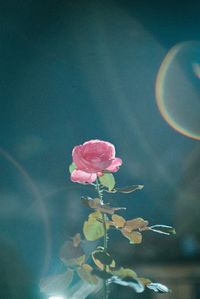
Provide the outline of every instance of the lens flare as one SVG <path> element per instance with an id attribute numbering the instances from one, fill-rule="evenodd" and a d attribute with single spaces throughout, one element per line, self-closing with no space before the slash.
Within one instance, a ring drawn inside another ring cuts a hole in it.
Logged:
<path id="1" fill-rule="evenodd" d="M 48 268 L 50 262 L 51 256 L 52 240 L 51 235 L 50 224 L 47 212 L 44 204 L 43 201 L 42 195 L 41 195 L 39 190 L 29 174 L 17 160 L 6 151 L 2 148 L 0 148 L 0 156 L 2 156 L 16 168 L 28 184 L 30 188 L 30 190 L 34 196 L 36 201 L 37 201 L 40 211 L 41 215 L 44 225 L 45 248 L 44 251 L 45 251 L 44 264 L 42 270 L 45 273 Z"/>
<path id="2" fill-rule="evenodd" d="M 200 42 L 196 41 L 185 42 L 175 45 L 168 53 L 161 64 L 156 81 L 156 101 L 161 114 L 171 127 L 186 136 L 200 141 Z"/>

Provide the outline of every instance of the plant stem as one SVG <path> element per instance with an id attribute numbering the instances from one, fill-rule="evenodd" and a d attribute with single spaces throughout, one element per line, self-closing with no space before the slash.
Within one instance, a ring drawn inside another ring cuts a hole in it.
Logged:
<path id="1" fill-rule="evenodd" d="M 104 233 L 104 252 L 107 253 L 107 240 L 108 240 L 106 224 L 106 215 L 105 213 L 101 213 L 102 217 Z M 103 205 L 103 196 L 101 188 L 100 190 L 100 185 L 98 179 L 96 181 L 96 187 L 98 194 L 99 197 Z M 104 279 L 104 285 L 103 283 L 104 291 L 104 299 L 107 299 L 108 297 L 108 291 L 107 286 L 106 279 Z M 106 265 L 104 265 L 104 271 L 106 271 Z"/>

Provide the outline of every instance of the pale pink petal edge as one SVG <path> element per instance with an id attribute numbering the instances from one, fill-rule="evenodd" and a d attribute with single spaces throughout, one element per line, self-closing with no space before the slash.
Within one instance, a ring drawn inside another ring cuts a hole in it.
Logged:
<path id="1" fill-rule="evenodd" d="M 94 182 L 97 178 L 97 174 L 95 173 L 88 173 L 81 170 L 74 170 L 71 174 L 71 181 L 81 183 L 89 183 L 89 184 Z"/>
<path id="2" fill-rule="evenodd" d="M 110 166 L 109 166 L 105 169 L 111 172 L 117 172 L 119 168 L 119 166 L 123 165 L 122 164 L 122 160 L 120 158 L 117 158 L 113 159 L 113 160 Z"/>

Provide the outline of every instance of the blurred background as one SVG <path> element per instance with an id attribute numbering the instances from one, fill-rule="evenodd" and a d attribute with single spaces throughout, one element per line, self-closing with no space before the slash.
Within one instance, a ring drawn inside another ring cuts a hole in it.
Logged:
<path id="1" fill-rule="evenodd" d="M 163 224 L 176 226 L 177 236 L 168 236 L 146 233 L 142 244 L 137 246 L 130 245 L 120 234 L 114 234 L 110 248 L 118 258 L 121 265 L 130 266 L 140 275 L 168 285 L 172 289 L 172 293 L 160 295 L 146 291 L 140 295 L 129 288 L 113 286 L 112 298 L 131 298 L 156 299 L 161 298 L 200 299 L 200 176 L 199 172 L 200 162 L 200 43 L 199 39 L 200 25 L 199 12 L 200 6 L 197 2 L 149 1 L 114 0 L 108 1 L 16 0 L 8 0 L 0 2 L 0 93 L 1 97 L 0 158 L 0 259 L 1 266 L 0 283 L 0 298 L 49 298 L 39 291 L 39 281 L 43 277 L 60 273 L 64 268 L 58 256 L 60 246 L 73 235 L 82 230 L 82 224 L 90 211 L 80 203 L 81 195 L 94 196 L 92 188 L 71 183 L 68 172 L 73 147 L 91 139 L 107 140 L 115 145 L 117 156 L 122 158 L 123 164 L 116 176 L 117 186 L 127 186 L 133 184 L 142 184 L 146 187 L 141 191 L 127 195 L 109 195 L 104 199 L 114 205 L 126 206 L 128 211 L 120 213 L 127 218 L 142 217 L 149 220 L 150 224 Z"/>

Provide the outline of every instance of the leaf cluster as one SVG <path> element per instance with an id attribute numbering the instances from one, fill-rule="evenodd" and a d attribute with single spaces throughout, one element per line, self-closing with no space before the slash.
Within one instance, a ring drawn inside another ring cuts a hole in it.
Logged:
<path id="1" fill-rule="evenodd" d="M 88 217 L 88 220 L 84 222 L 83 228 L 83 232 L 85 237 L 88 241 L 94 241 L 99 239 L 104 236 L 104 229 L 103 222 L 105 218 L 106 229 L 108 230 L 112 228 L 120 231 L 124 237 L 125 237 L 129 240 L 130 244 L 140 244 L 142 241 L 142 232 L 147 231 L 152 231 L 163 234 L 167 235 L 171 235 L 175 234 L 175 230 L 173 227 L 164 225 L 158 225 L 148 226 L 149 222 L 140 217 L 129 220 L 126 220 L 121 216 L 115 213 L 112 209 L 122 209 L 120 208 L 113 208 L 109 206 L 108 212 L 105 207 L 103 212 L 107 214 L 103 220 L 102 216 L 102 212 L 100 212 L 99 207 L 95 206 L 96 212 L 90 213 Z M 110 210 L 112 210 L 111 218 L 109 218 L 110 214 Z M 91 198 L 88 202 L 92 202 Z M 88 206 L 91 207 L 91 205 Z M 107 205 L 102 205 L 105 206 Z"/>
<path id="2" fill-rule="evenodd" d="M 166 293 L 170 291 L 167 287 L 159 283 L 155 283 L 147 278 L 139 277 L 134 270 L 129 268 L 119 267 L 112 255 L 107 248 L 108 235 L 113 229 L 119 231 L 123 237 L 129 240 L 129 243 L 134 245 L 142 242 L 144 232 L 149 231 L 167 235 L 175 235 L 175 229 L 170 226 L 158 224 L 150 226 L 148 221 L 140 217 L 130 219 L 126 219 L 116 212 L 127 209 L 124 207 L 113 207 L 108 203 L 103 203 L 103 192 L 113 193 L 117 192 L 127 194 L 143 189 L 144 185 L 134 185 L 127 187 L 117 188 L 113 174 L 105 170 L 94 185 L 98 194 L 97 198 L 93 198 L 86 196 L 81 198 L 82 203 L 88 208 L 94 210 L 88 215 L 88 219 L 83 223 L 83 232 L 84 236 L 87 241 L 95 241 L 104 238 L 104 246 L 99 246 L 91 253 L 90 258 L 94 261 L 92 265 L 87 262 L 87 257 L 82 247 L 82 240 L 79 232 L 72 238 L 64 243 L 60 249 L 59 256 L 61 260 L 67 269 L 64 273 L 48 277 L 41 280 L 40 285 L 40 290 L 50 295 L 55 295 L 66 290 L 72 282 L 75 273 L 85 282 L 96 286 L 102 279 L 106 285 L 114 283 L 132 288 L 139 293 L 143 292 L 145 288 L 161 293 Z M 72 163 L 69 168 L 70 173 L 75 169 L 76 165 Z"/>
<path id="3" fill-rule="evenodd" d="M 98 284 L 98 277 L 92 273 L 93 269 L 86 261 L 86 256 L 82 248 L 81 243 L 82 242 L 79 232 L 70 240 L 68 240 L 61 246 L 59 256 L 61 260 L 67 268 L 67 269 L 64 273 L 52 276 L 45 278 L 40 281 L 40 287 L 41 291 L 49 295 L 54 295 L 63 292 L 68 288 L 72 281 L 75 271 L 79 277 L 83 280 L 90 284 Z"/>

